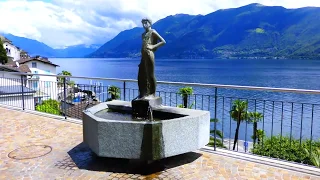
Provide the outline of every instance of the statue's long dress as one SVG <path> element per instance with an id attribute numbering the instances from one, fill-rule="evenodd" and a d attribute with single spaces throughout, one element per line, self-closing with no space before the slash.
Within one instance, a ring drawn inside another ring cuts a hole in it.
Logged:
<path id="1" fill-rule="evenodd" d="M 149 96 L 147 95 L 155 94 L 156 88 L 156 81 L 154 73 L 154 64 L 155 66 L 154 59 L 154 49 L 153 51 L 146 48 L 148 44 L 152 45 L 156 44 L 157 40 L 157 37 L 153 35 L 153 30 L 146 32 L 142 34 L 143 42 L 141 52 L 141 61 L 139 65 L 138 82 L 139 90 L 140 92 L 139 97 Z"/>

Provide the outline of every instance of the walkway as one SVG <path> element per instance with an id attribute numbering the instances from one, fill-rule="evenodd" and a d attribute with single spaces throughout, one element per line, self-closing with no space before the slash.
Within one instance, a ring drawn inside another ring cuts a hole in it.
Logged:
<path id="1" fill-rule="evenodd" d="M 0 179 L 69 179 L 141 179 L 193 179 L 197 180 L 204 179 L 315 179 L 320 179 L 320 178 L 282 169 L 241 160 L 234 159 L 200 151 L 190 153 L 166 159 L 150 166 L 146 168 L 140 167 L 134 162 L 129 162 L 125 160 L 102 158 L 96 157 L 82 142 L 82 127 L 80 124 L 72 123 L 18 111 L 0 108 Z"/>

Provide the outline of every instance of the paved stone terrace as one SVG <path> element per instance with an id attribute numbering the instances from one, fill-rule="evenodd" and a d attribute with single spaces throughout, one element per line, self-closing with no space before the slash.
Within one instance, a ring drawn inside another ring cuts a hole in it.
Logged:
<path id="1" fill-rule="evenodd" d="M 120 180 L 125 179 L 193 179 L 197 180 L 204 179 L 320 179 L 320 177 L 316 177 L 250 162 L 225 157 L 199 151 L 186 154 L 174 157 L 152 164 L 147 167 L 142 167 L 133 162 L 122 160 L 96 157 L 82 142 L 82 129 L 81 125 L 17 111 L 0 108 L 0 179 L 65 179 L 116 179 Z"/>

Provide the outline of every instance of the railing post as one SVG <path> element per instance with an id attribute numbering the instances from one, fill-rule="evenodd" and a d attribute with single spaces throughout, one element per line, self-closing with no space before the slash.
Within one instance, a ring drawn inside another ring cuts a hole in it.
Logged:
<path id="1" fill-rule="evenodd" d="M 126 98 L 126 81 L 124 81 L 123 83 L 123 87 L 124 91 L 123 89 L 124 97 L 124 102 Z"/>
<path id="2" fill-rule="evenodd" d="M 107 100 L 106 101 L 110 100 L 109 99 L 109 84 L 107 87 Z"/>
<path id="3" fill-rule="evenodd" d="M 21 85 L 22 99 L 22 109 L 25 110 L 25 104 L 24 89 L 24 77 L 25 76 L 21 75 Z"/>
<path id="4" fill-rule="evenodd" d="M 65 119 L 67 119 L 66 110 L 67 103 L 66 100 L 66 79 L 64 76 L 63 81 L 63 87 L 64 91 L 63 89 L 64 97 L 64 107 L 63 105 L 64 110 L 63 108 Z"/>
<path id="5" fill-rule="evenodd" d="M 215 87 L 215 97 L 214 95 L 215 100 L 214 115 L 214 120 L 215 118 L 214 125 L 214 151 L 216 151 L 216 143 L 217 139 L 216 138 L 217 124 L 217 98 L 218 100 L 217 91 L 217 87 Z"/>

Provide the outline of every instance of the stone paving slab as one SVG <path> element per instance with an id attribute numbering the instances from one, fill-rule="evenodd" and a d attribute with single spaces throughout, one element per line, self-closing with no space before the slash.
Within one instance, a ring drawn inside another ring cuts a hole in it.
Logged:
<path id="1" fill-rule="evenodd" d="M 135 179 L 193 179 L 197 180 L 204 179 L 293 179 L 310 179 L 315 180 L 320 178 L 301 173 L 286 170 L 247 161 L 230 158 L 200 151 L 193 152 L 177 156 L 156 162 L 147 166 L 142 165 L 137 162 L 133 161 L 97 157 L 86 145 L 82 143 L 82 126 L 77 124 L 12 110 L 0 108 L 0 179 L 8 180 L 13 179 L 101 179 L 112 179 L 116 180 Z"/>

